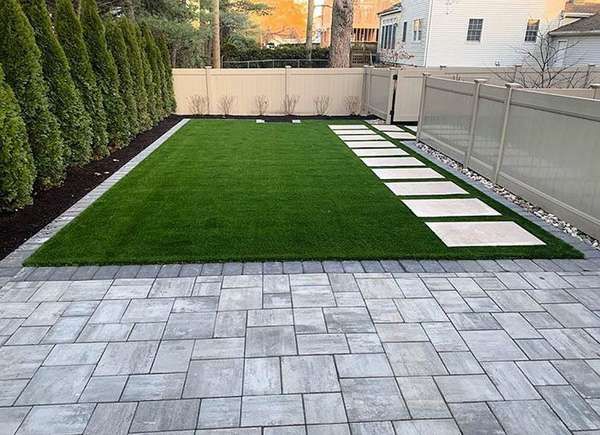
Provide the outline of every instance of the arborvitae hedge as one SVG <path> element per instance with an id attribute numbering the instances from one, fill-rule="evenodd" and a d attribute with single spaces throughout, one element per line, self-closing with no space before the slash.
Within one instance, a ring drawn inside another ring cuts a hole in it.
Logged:
<path id="1" fill-rule="evenodd" d="M 125 106 L 119 91 L 120 87 L 119 77 L 114 59 L 108 49 L 105 36 L 105 30 L 95 0 L 81 0 L 80 11 L 80 16 L 83 33 L 93 69 L 96 75 L 99 87 L 102 93 L 104 108 L 106 112 L 108 123 L 108 130 L 110 142 L 114 147 L 121 147 L 127 144 L 131 134 Z"/>
<path id="2" fill-rule="evenodd" d="M 142 29 L 138 26 L 136 26 L 136 32 L 139 43 L 144 75 L 146 93 L 148 98 L 148 110 L 152 125 L 156 125 L 161 119 L 160 108 L 160 91 L 156 85 L 152 67 L 150 63 L 146 41 Z"/>
<path id="3" fill-rule="evenodd" d="M 35 169 L 27 135 L 25 124 L 21 116 L 21 111 L 13 92 L 4 79 L 4 74 L 0 66 L 0 210 L 12 210 L 20 208 L 32 202 L 31 196 L 35 177 Z"/>
<path id="4" fill-rule="evenodd" d="M 102 99 L 102 95 L 98 86 L 83 37 L 83 31 L 79 20 L 73 8 L 72 0 L 56 0 L 55 25 L 56 33 L 68 60 L 72 77 L 76 86 L 80 93 L 85 108 L 91 118 L 93 154 L 95 158 L 101 158 L 108 155 L 108 144 L 107 121 Z"/>
<path id="5" fill-rule="evenodd" d="M 22 117 L 26 124 L 29 141 L 34 156 L 37 172 L 37 182 L 44 188 L 59 185 L 64 177 L 63 145 L 58 122 L 51 112 L 48 97 L 48 89 L 43 77 L 41 62 L 41 54 L 36 44 L 33 31 L 17 0 L 1 0 L 0 5 L 0 61 L 3 65 L 7 83 L 12 87 L 20 106 Z"/>
<path id="6" fill-rule="evenodd" d="M 174 93 L 173 80 L 171 61 L 168 48 L 165 37 L 159 37 L 158 39 L 159 49 L 161 53 L 165 74 L 166 88 L 167 94 L 168 114 L 175 112 L 176 108 L 176 102 Z"/>
<path id="7" fill-rule="evenodd" d="M 42 66 L 44 75 L 49 91 L 48 95 L 51 109 L 59 122 L 65 147 L 64 160 L 70 164 L 80 166 L 91 160 L 92 150 L 92 140 L 91 120 L 83 105 L 80 95 L 71 77 L 68 62 L 65 54 L 54 33 L 46 5 L 45 0 L 21 0 L 25 12 L 34 30 L 36 42 L 42 53 Z"/>
<path id="8" fill-rule="evenodd" d="M 131 132 L 134 134 L 139 132 L 139 125 L 137 101 L 135 94 L 135 88 L 133 83 L 127 49 L 122 32 L 118 24 L 113 21 L 106 21 L 106 40 L 116 64 L 120 83 L 120 95 L 126 107 L 126 112 Z"/>
<path id="9" fill-rule="evenodd" d="M 123 34 L 127 49 L 127 53 L 130 65 L 130 70 L 134 86 L 138 112 L 139 132 L 151 128 L 152 124 L 148 111 L 148 98 L 146 92 L 144 74 L 139 42 L 134 22 L 126 18 L 119 19 L 119 25 Z"/>
<path id="10" fill-rule="evenodd" d="M 160 117 L 162 119 L 167 113 L 165 84 L 164 69 L 162 65 L 162 58 L 161 56 L 153 34 L 147 26 L 143 26 L 142 29 L 144 35 L 148 57 L 153 73 L 154 82 L 158 100 Z"/>

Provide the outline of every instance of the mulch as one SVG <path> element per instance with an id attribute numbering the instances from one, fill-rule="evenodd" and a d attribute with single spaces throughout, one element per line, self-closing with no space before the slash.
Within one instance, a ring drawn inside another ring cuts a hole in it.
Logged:
<path id="1" fill-rule="evenodd" d="M 135 137 L 128 147 L 116 150 L 110 155 L 103 159 L 91 162 L 83 167 L 69 169 L 64 184 L 59 187 L 47 190 L 34 192 L 34 200 L 33 204 L 15 212 L 0 212 L 0 259 L 3 258 L 44 227 L 51 222 L 129 161 L 180 121 L 182 117 L 172 115 L 161 122 L 154 128 Z"/>

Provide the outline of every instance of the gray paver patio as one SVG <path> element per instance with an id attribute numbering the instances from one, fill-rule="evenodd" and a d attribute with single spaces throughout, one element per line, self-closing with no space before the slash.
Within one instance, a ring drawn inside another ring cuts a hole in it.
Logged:
<path id="1" fill-rule="evenodd" d="M 202 275 L 203 267 L 176 269 L 185 277 L 125 278 L 65 282 L 11 280 L 0 289 L 0 432 L 12 434 L 60 433 L 87 434 L 153 433 L 171 431 L 206 433 L 324 434 L 419 433 L 516 433 L 549 434 L 600 430 L 600 291 L 597 287 L 600 269 L 575 272 L 540 262 L 554 272 L 526 262 L 481 263 L 477 271 L 444 272 L 441 262 L 423 263 L 421 272 L 385 272 L 386 262 L 350 262 L 318 266 L 308 262 L 299 266 L 315 273 L 283 274 L 284 266 L 274 269 L 275 274 Z M 247 265 L 248 272 L 265 271 L 266 265 Z M 273 308 L 274 300 L 287 303 Z M 344 273 L 344 266 L 357 272 Z"/>

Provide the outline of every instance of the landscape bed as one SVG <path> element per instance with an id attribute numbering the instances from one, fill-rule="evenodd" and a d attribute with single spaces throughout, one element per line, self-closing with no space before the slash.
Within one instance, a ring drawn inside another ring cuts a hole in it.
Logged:
<path id="1" fill-rule="evenodd" d="M 386 259 L 582 258 L 581 253 L 437 166 L 395 141 L 397 145 L 467 191 L 469 196 L 480 199 L 501 213 L 498 217 L 448 218 L 443 220 L 512 220 L 544 242 L 542 246 L 448 248 L 427 226 L 424 220 L 415 216 L 329 128 L 326 121 L 307 120 L 299 124 L 258 124 L 244 120 L 192 120 L 118 183 L 30 257 L 26 265 L 41 266 L 108 264 L 152 264 L 232 261 Z"/>

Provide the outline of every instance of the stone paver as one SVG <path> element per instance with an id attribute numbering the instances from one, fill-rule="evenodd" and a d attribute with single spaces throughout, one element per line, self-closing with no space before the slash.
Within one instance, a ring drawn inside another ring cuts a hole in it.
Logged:
<path id="1" fill-rule="evenodd" d="M 0 432 L 23 434 L 52 433 L 95 434 L 157 433 L 206 434 L 361 434 L 432 433 L 497 434 L 503 433 L 562 434 L 600 430 L 600 306 L 599 267 L 590 271 L 540 260 L 533 262 L 516 261 L 459 263 L 441 262 L 302 262 L 273 264 L 247 263 L 237 268 L 228 262 L 229 275 L 203 275 L 204 266 L 176 268 L 187 276 L 169 277 L 174 270 L 158 268 L 162 277 L 136 278 L 142 268 L 130 268 L 110 279 L 71 281 L 8 281 L 0 291 Z"/>

